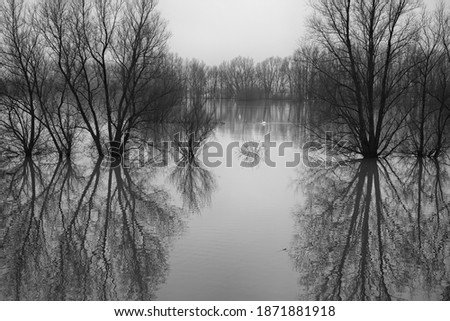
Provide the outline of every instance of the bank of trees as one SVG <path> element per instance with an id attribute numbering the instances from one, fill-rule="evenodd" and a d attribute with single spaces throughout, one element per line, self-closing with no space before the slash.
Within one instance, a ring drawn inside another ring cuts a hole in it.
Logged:
<path id="1" fill-rule="evenodd" d="M 7 152 L 24 154 L 30 156 L 41 148 L 53 148 L 61 155 L 71 155 L 75 141 L 74 137 L 81 133 L 90 136 L 99 156 L 103 156 L 109 147 L 122 154 L 134 130 L 140 128 L 145 120 L 160 119 L 175 105 L 180 102 L 182 81 L 176 58 L 168 54 L 166 42 L 169 36 L 165 22 L 156 10 L 156 1 L 100 0 L 73 1 L 69 0 L 47 0 L 36 3 L 26 3 L 20 0 L 4 0 L 1 5 L 1 71 L 3 82 L 1 97 L 2 116 L 0 120 L 4 131 L 8 137 Z"/>

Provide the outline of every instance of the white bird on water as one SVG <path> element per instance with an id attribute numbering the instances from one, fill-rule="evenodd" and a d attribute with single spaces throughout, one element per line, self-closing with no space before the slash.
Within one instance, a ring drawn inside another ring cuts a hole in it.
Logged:
<path id="1" fill-rule="evenodd" d="M 261 123 L 262 126 L 266 126 L 267 122 L 263 120 Z"/>

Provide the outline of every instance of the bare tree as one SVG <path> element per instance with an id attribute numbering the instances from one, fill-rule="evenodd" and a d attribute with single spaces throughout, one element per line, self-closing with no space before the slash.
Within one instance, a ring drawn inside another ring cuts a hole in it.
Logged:
<path id="1" fill-rule="evenodd" d="M 92 138 L 99 155 L 102 156 L 103 152 L 101 138 L 101 126 L 98 103 L 98 97 L 100 93 L 99 85 L 91 60 L 86 42 L 84 31 L 91 26 L 89 17 L 91 8 L 86 1 L 77 2 L 73 1 L 57 0 L 48 0 L 40 3 L 38 10 L 38 20 L 41 33 L 45 40 L 46 45 L 56 66 L 58 66 L 59 72 L 63 77 L 70 95 L 70 99 L 76 107 L 83 121 L 83 129 L 87 130 Z"/>
<path id="2" fill-rule="evenodd" d="M 0 120 L 1 125 L 7 134 L 11 135 L 11 144 L 9 152 L 21 153 L 30 158 L 35 150 L 44 128 L 42 118 L 41 107 L 43 103 L 46 80 L 48 70 L 45 61 L 43 49 L 40 43 L 41 37 L 32 28 L 32 18 L 23 1 L 8 0 L 0 5 L 1 15 L 0 19 L 1 25 L 0 35 L 2 44 L 1 48 L 0 65 L 5 70 L 5 76 L 9 79 L 0 102 L 3 116 Z"/>
<path id="3" fill-rule="evenodd" d="M 413 67 L 404 54 L 417 37 L 418 27 L 413 13 L 420 7 L 418 0 L 375 0 L 371 1 L 355 0 L 321 0 L 312 3 L 315 13 L 309 22 L 314 43 L 318 46 L 322 58 L 316 62 L 310 60 L 328 86 L 321 97 L 330 104 L 335 118 L 346 128 L 354 146 L 353 150 L 365 157 L 377 157 L 391 152 L 398 145 L 392 141 L 403 125 L 405 115 L 399 115 L 400 110 L 399 103 L 410 86 L 405 77 Z"/>
<path id="4" fill-rule="evenodd" d="M 163 71 L 167 40 L 169 35 L 166 31 L 166 24 L 156 10 L 157 1 L 148 1 L 142 0 L 125 2 L 123 16 L 117 24 L 117 32 L 115 23 L 108 20 L 116 17 L 112 14 L 104 18 L 101 13 L 104 6 L 109 7 L 107 1 L 98 8 L 99 16 L 103 22 L 103 29 L 99 34 L 100 39 L 104 36 L 104 45 L 97 49 L 94 45 L 90 46 L 90 51 L 96 63 L 102 79 L 102 86 L 108 118 L 108 134 L 110 142 L 121 142 L 120 151 L 124 149 L 129 137 L 131 130 L 137 127 L 147 109 L 155 97 L 145 95 L 147 90 L 160 78 Z M 112 40 L 110 45 L 107 35 L 114 36 L 115 31 L 118 37 Z M 109 52 L 113 61 L 118 67 L 108 63 Z M 107 49 L 111 45 L 111 51 Z"/>
<path id="5" fill-rule="evenodd" d="M 218 67 L 217 66 L 213 66 L 207 69 L 207 83 L 209 95 L 210 98 L 219 98 L 221 97 L 220 86 L 221 86 L 220 81 L 220 72 Z"/>
<path id="6" fill-rule="evenodd" d="M 221 66 L 223 79 L 226 85 L 229 89 L 233 98 L 249 98 L 249 93 L 254 86 L 255 79 L 254 74 L 254 63 L 253 59 L 239 56 L 233 59 L 229 62 L 224 62 Z"/>
<path id="7" fill-rule="evenodd" d="M 417 105 L 411 116 L 410 126 L 413 145 L 413 153 L 420 157 L 425 156 L 438 155 L 442 141 L 446 121 L 442 121 L 444 111 L 445 99 L 442 95 L 446 90 L 447 79 L 445 69 L 449 67 L 446 62 L 445 52 L 442 40 L 445 32 L 444 17 L 444 5 L 440 5 L 432 15 L 427 11 L 423 11 L 422 15 L 420 36 L 414 48 L 412 56 L 415 63 L 415 67 L 411 75 L 414 90 L 411 94 L 415 99 Z"/>
<path id="8" fill-rule="evenodd" d="M 207 85 L 208 79 L 207 75 L 208 71 L 205 63 L 194 59 L 188 63 L 187 68 L 187 77 L 189 97 L 188 97 L 192 102 L 194 106 L 203 106 L 205 101 L 207 97 Z"/>
<path id="9" fill-rule="evenodd" d="M 450 43 L 450 13 L 447 6 L 442 2 L 437 8 L 434 14 L 435 25 L 441 37 L 439 44 L 439 49 L 441 53 L 438 55 L 439 59 L 436 69 L 435 67 L 433 80 L 430 92 L 430 96 L 434 99 L 436 105 L 437 105 L 435 114 L 432 121 L 435 125 L 435 131 L 436 139 L 431 154 L 432 156 L 436 157 L 441 155 L 445 147 L 448 147 L 448 141 L 445 136 L 448 134 L 448 123 L 450 119 L 450 79 L 448 74 L 448 70 L 450 66 L 450 57 L 448 44 Z"/>
<path id="10" fill-rule="evenodd" d="M 257 81 L 264 92 L 264 98 L 267 99 L 280 92 L 282 85 L 282 75 L 281 71 L 282 63 L 282 59 L 278 57 L 271 57 L 257 64 L 255 70 L 255 74 Z"/>

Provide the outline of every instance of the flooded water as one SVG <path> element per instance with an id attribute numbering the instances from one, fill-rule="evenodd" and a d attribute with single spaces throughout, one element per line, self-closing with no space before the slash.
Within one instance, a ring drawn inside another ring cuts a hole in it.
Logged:
<path id="1" fill-rule="evenodd" d="M 0 237 L 0 299 L 5 300 L 422 300 L 450 300 L 450 207 L 448 159 L 438 161 L 396 158 L 378 161 L 355 161 L 343 166 L 308 168 L 301 163 L 294 167 L 284 164 L 294 158 L 306 141 L 305 121 L 308 117 L 308 107 L 287 102 L 234 103 L 226 101 L 208 105 L 207 111 L 191 115 L 180 123 L 164 126 L 146 134 L 147 142 L 155 142 L 154 159 L 143 158 L 133 161 L 124 168 L 105 169 L 104 163 L 80 157 L 72 162 L 44 159 L 10 162 L 2 165 L 0 193 Z M 277 147 L 284 142 L 292 142 L 292 147 L 286 148 L 283 156 L 275 147 L 269 161 L 260 146 L 252 145 L 253 160 L 239 148 L 248 142 L 264 142 L 268 134 Z M 204 161 L 205 146 L 217 143 L 224 148 L 224 154 L 215 158 L 216 166 L 205 166 Z M 185 143 L 178 153 L 168 153 L 164 142 L 175 138 Z M 240 166 L 255 160 L 257 154 L 260 162 L 249 167 Z M 156 164 L 166 161 L 167 167 Z"/>
<path id="2" fill-rule="evenodd" d="M 296 205 L 302 202 L 302 196 L 295 187 L 296 168 L 287 168 L 283 165 L 272 169 L 262 162 L 254 168 L 245 168 L 240 166 L 240 159 L 237 148 L 232 154 L 232 163 L 222 165 L 208 170 L 215 187 L 209 191 L 208 201 L 197 214 L 191 215 L 183 236 L 175 242 L 169 261 L 170 271 L 166 282 L 156 294 L 159 300 L 297 300 L 299 291 L 297 283 L 298 275 L 286 249 L 290 247 L 294 228 L 292 210 Z M 245 142 L 264 142 L 264 135 L 270 132 L 272 141 L 281 143 L 289 137 L 297 137 L 296 147 L 286 153 L 292 153 L 301 149 L 298 139 L 299 127 L 291 122 L 294 113 L 292 109 L 296 107 L 285 103 L 270 106 L 229 104 L 220 106 L 216 115 L 221 123 L 210 138 L 225 147 L 237 141 L 241 147 Z M 198 190 L 195 197 L 206 194 L 203 190 Z M 278 160 L 275 154 L 273 160 Z M 263 120 L 268 124 L 262 125 Z"/>

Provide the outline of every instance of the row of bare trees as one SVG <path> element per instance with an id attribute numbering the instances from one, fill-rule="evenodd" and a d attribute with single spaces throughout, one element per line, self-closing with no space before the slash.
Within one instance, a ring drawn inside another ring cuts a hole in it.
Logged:
<path id="1" fill-rule="evenodd" d="M 336 142 L 349 141 L 343 148 L 366 157 L 378 157 L 400 150 L 420 156 L 440 156 L 448 145 L 448 123 L 450 116 L 448 71 L 450 63 L 450 13 L 443 3 L 431 12 L 418 0 L 321 0 L 313 3 L 314 13 L 309 22 L 311 39 L 303 42 L 300 48 L 289 58 L 272 57 L 256 64 L 251 58 L 237 57 L 218 66 L 209 66 L 198 60 L 185 61 L 168 53 L 166 24 L 156 9 L 156 1 L 106 0 L 46 0 L 36 3 L 23 0 L 5 0 L 1 3 L 0 108 L 0 127 L 7 143 L 2 148 L 9 153 L 19 153 L 27 156 L 53 148 L 61 155 L 71 155 L 80 136 L 90 138 L 98 155 L 102 156 L 108 151 L 123 153 L 134 132 L 152 122 L 168 119 L 174 107 L 184 101 L 193 101 L 199 107 L 209 98 L 260 99 L 280 98 L 321 100 L 324 104 L 326 117 L 321 119 L 316 133 L 334 130 Z"/>
<path id="2" fill-rule="evenodd" d="M 135 129 L 145 126 L 144 121 L 163 118 L 173 106 L 177 104 L 181 96 L 181 80 L 177 66 L 178 58 L 169 55 L 166 44 L 169 36 L 165 23 L 156 9 L 157 1 L 101 0 L 47 0 L 27 3 L 22 0 L 6 0 L 1 3 L 1 20 L 0 37 L 1 45 L 0 68 L 2 81 L 1 92 L 1 127 L 7 138 L 6 152 L 24 154 L 28 156 L 40 151 L 39 143 L 51 141 L 53 146 L 60 155 L 71 155 L 78 135 L 90 137 L 99 156 L 105 155 L 105 142 L 109 142 L 109 147 L 122 152 Z M 48 149 L 48 144 L 40 145 Z"/>
<path id="3" fill-rule="evenodd" d="M 224 61 L 218 66 L 208 66 L 203 62 L 195 59 L 185 62 L 185 87 L 187 96 L 192 97 L 195 91 L 194 87 L 198 87 L 199 83 L 204 89 L 203 93 L 207 98 L 238 99 L 242 100 L 263 99 L 308 99 L 309 95 L 308 90 L 313 82 L 311 76 L 312 70 L 305 60 L 301 60 L 301 56 L 300 51 L 296 51 L 292 56 L 283 58 L 279 57 L 271 57 L 257 63 L 251 58 L 239 56 L 229 61 Z"/>

